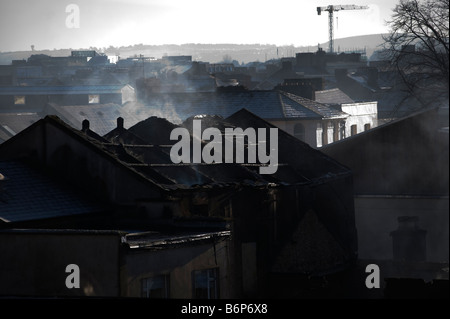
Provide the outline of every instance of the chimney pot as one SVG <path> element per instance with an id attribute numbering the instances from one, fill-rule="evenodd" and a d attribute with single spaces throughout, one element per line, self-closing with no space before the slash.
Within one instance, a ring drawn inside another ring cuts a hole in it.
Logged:
<path id="1" fill-rule="evenodd" d="M 117 128 L 122 129 L 124 128 L 124 119 L 122 117 L 118 117 L 117 120 Z"/>
<path id="2" fill-rule="evenodd" d="M 89 120 L 85 119 L 84 121 L 83 119 L 82 126 L 82 131 L 85 131 L 89 129 L 90 125 Z"/>

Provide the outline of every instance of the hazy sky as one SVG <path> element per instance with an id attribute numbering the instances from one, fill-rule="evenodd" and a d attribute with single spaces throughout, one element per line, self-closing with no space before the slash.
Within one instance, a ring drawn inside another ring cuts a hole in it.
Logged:
<path id="1" fill-rule="evenodd" d="M 282 45 L 314 45 L 328 41 L 328 12 L 317 15 L 316 7 L 332 4 L 345 4 L 368 5 L 370 9 L 353 11 L 342 11 L 335 13 L 335 38 L 388 32 L 385 21 L 389 19 L 398 0 L 345 0 L 334 2 L 327 0 L 229 0 L 225 1 L 207 0 L 30 0 L 0 0 L 0 51 L 10 51 L 29 50 L 32 44 L 36 50 L 46 49 L 103 47 L 139 44 L 223 43 L 250 44 L 256 43 Z M 76 4 L 79 9 L 79 28 L 69 28 L 66 24 L 66 20 L 75 22 L 65 8 L 70 4 Z"/>

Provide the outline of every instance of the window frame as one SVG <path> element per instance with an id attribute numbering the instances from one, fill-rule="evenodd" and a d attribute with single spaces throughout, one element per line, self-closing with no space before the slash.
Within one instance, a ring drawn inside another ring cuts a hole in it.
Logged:
<path id="1" fill-rule="evenodd" d="M 170 298 L 170 278 L 169 274 L 157 274 L 157 275 L 141 278 L 141 298 L 160 299 L 166 299 Z M 160 297 L 151 297 L 151 290 L 155 290 L 156 289 L 151 289 L 148 284 L 150 280 L 154 280 L 157 278 L 162 279 L 163 287 L 162 286 L 163 292 L 163 296 L 159 298 Z"/>
<path id="2" fill-rule="evenodd" d="M 219 291 L 220 293 L 219 284 L 219 267 L 211 268 L 192 270 L 192 297 L 195 299 L 219 299 Z M 196 292 L 196 288 L 203 288 L 196 285 L 196 275 L 201 273 L 206 271 L 207 280 L 207 284 L 206 291 L 207 289 L 207 294 L 206 298 L 198 295 Z M 214 282 L 214 286 L 212 289 L 210 283 Z M 214 292 L 214 295 L 211 294 L 213 288 Z M 213 276 L 210 275 L 213 274 Z"/>

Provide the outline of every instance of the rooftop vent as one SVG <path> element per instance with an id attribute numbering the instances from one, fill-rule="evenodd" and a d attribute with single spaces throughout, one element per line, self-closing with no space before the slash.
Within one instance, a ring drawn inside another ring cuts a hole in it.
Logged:
<path id="1" fill-rule="evenodd" d="M 90 124 L 89 120 L 86 119 L 82 121 L 82 131 L 84 132 L 88 130 L 89 130 L 90 126 Z"/>

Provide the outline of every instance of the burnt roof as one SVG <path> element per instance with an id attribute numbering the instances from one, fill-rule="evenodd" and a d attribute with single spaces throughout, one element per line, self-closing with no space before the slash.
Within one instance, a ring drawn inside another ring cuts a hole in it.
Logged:
<path id="1" fill-rule="evenodd" d="M 148 143 L 136 135 L 134 134 L 129 130 L 124 128 L 125 119 L 121 118 L 117 118 L 117 127 L 103 136 L 104 138 L 113 143 L 129 144 L 140 145 L 144 145 L 148 144 Z"/>
<path id="2" fill-rule="evenodd" d="M 182 124 L 182 126 L 186 128 L 190 131 L 192 131 L 193 125 L 193 121 L 196 120 L 201 120 L 202 126 L 205 127 L 213 127 L 218 129 L 223 132 L 225 128 L 232 128 L 237 127 L 231 123 L 227 122 L 223 117 L 218 115 L 203 114 L 199 114 L 190 117 L 185 120 Z"/>
<path id="3" fill-rule="evenodd" d="M 90 138 L 81 131 L 70 127 L 58 118 L 49 116 L 33 125 L 40 125 L 41 121 L 51 122 L 72 137 L 78 139 L 104 156 L 105 160 L 110 160 L 121 166 L 125 166 L 135 174 L 136 178 L 142 178 L 163 190 L 234 187 L 240 185 L 255 187 L 271 187 L 289 185 L 300 185 L 315 183 L 322 183 L 341 176 L 350 174 L 350 170 L 335 161 L 324 154 L 278 128 L 279 147 L 278 152 L 278 169 L 275 174 L 267 175 L 259 174 L 260 163 L 248 164 L 231 163 L 215 164 L 200 163 L 174 164 L 169 157 L 171 147 L 167 143 L 172 129 L 178 126 L 163 119 L 152 117 L 135 125 L 133 130 L 146 136 L 145 144 L 138 145 L 121 143 L 112 143 Z M 206 118 L 208 125 L 213 125 L 223 129 L 230 126 L 244 128 L 276 128 L 271 124 L 245 109 L 243 109 L 224 119 L 218 116 Z M 126 135 L 128 130 L 122 127 L 116 128 L 105 136 L 114 136 L 113 132 Z M 163 145 L 150 143 L 163 143 Z"/>
<path id="4" fill-rule="evenodd" d="M 120 146 L 107 146 L 111 150 L 120 150 L 129 154 L 131 159 L 127 160 L 125 154 L 115 154 L 132 167 L 168 189 L 185 189 L 203 187 L 232 187 L 239 184 L 245 185 L 270 187 L 274 186 L 306 184 L 325 181 L 338 176 L 350 174 L 348 169 L 305 143 L 278 129 L 279 137 L 279 149 L 278 168 L 276 173 L 269 175 L 263 175 L 259 173 L 260 163 L 249 164 L 229 163 L 184 163 L 174 164 L 170 158 L 171 145 L 167 145 L 171 131 L 178 126 L 163 119 L 152 117 L 137 124 L 133 130 L 147 137 L 146 142 L 162 142 L 164 145 L 150 144 L 142 145 L 124 144 Z M 245 109 L 243 109 L 227 118 L 219 116 L 203 116 L 191 117 L 182 124 L 189 130 L 192 138 L 192 120 L 197 119 L 202 120 L 202 129 L 213 127 L 217 128 L 223 133 L 225 128 L 274 128 L 276 127 Z M 125 131 L 132 131 L 121 128 L 121 134 L 125 135 Z M 173 144 L 177 141 L 169 141 Z M 158 136 L 153 138 L 152 134 Z"/>
<path id="5" fill-rule="evenodd" d="M 163 118 L 159 118 L 155 116 L 152 116 L 140 122 L 129 128 L 129 131 L 139 137 L 143 140 L 148 144 L 162 145 L 166 145 L 175 144 L 176 141 L 170 141 L 170 132 L 178 126 L 174 124 Z"/>
<path id="6" fill-rule="evenodd" d="M 318 180 L 323 178 L 328 179 L 337 176 L 350 174 L 350 170 L 345 166 L 318 150 L 311 147 L 306 143 L 294 137 L 283 130 L 278 128 L 278 136 L 279 146 L 278 144 L 279 157 L 278 162 L 281 164 L 287 164 L 293 167 L 300 176 L 309 181 Z M 246 109 L 242 109 L 225 120 L 244 129 L 249 127 L 260 128 L 275 128 L 275 126 Z"/>

